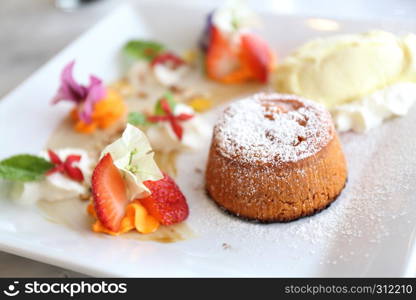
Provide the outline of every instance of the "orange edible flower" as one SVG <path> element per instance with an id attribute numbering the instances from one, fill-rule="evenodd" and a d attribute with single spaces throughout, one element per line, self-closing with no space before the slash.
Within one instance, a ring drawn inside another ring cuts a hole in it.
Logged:
<path id="1" fill-rule="evenodd" d="M 101 100 L 94 104 L 92 116 L 92 120 L 89 124 L 80 119 L 79 116 L 78 109 L 80 109 L 80 106 L 75 107 L 71 112 L 71 117 L 75 122 L 74 129 L 78 132 L 87 134 L 94 132 L 98 128 L 103 129 L 107 128 L 113 124 L 118 120 L 126 113 L 127 109 L 125 104 L 120 94 L 112 89 L 107 89 L 107 94 L 105 98 Z"/>
<path id="2" fill-rule="evenodd" d="M 152 216 L 148 213 L 146 209 L 140 204 L 139 200 L 133 200 L 126 208 L 126 212 L 121 222 L 119 230 L 116 232 L 111 231 L 104 227 L 98 219 L 95 222 L 92 226 L 92 231 L 99 233 L 104 233 L 112 235 L 119 235 L 130 231 L 135 230 L 143 234 L 148 234 L 156 231 L 159 227 L 159 222 Z M 94 208 L 93 204 L 91 202 L 86 209 L 88 213 L 95 218 L 97 218 Z"/>

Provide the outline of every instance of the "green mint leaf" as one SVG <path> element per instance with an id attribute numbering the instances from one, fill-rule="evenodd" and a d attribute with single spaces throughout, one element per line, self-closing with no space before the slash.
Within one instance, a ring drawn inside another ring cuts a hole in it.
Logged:
<path id="1" fill-rule="evenodd" d="M 144 126 L 149 125 L 149 123 L 145 114 L 138 112 L 130 112 L 128 115 L 128 123 L 129 123 L 135 126 Z"/>
<path id="2" fill-rule="evenodd" d="M 168 102 L 170 109 L 171 107 L 172 113 L 175 109 L 176 103 L 172 94 L 173 93 L 167 92 L 162 96 L 162 98 L 157 101 L 155 108 L 155 115 L 163 116 L 165 113 L 161 105 L 161 100 L 166 99 Z"/>
<path id="3" fill-rule="evenodd" d="M 40 157 L 32 155 L 24 154 L 16 155 L 6 159 L 0 161 L 0 178 L 12 181 L 19 181 L 23 182 L 30 181 L 34 181 L 42 179 L 45 173 L 46 172 L 51 169 L 54 165 L 48 161 Z"/>
<path id="4" fill-rule="evenodd" d="M 163 51 L 166 49 L 162 44 L 153 41 L 137 40 L 130 40 L 123 48 L 123 53 L 129 57 L 136 59 L 150 61 L 152 60 Z"/>

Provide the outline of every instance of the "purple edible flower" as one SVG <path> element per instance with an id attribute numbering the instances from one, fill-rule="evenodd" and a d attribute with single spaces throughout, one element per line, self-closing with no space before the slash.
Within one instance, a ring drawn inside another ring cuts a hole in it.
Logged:
<path id="1" fill-rule="evenodd" d="M 212 22 L 213 16 L 213 15 L 215 11 L 211 11 L 213 12 L 209 13 L 206 19 L 206 23 L 203 31 L 198 42 L 199 46 L 203 53 L 206 53 L 208 49 L 210 41 L 210 36 L 211 28 L 213 25 L 213 20 Z"/>
<path id="2" fill-rule="evenodd" d="M 85 87 L 79 84 L 74 80 L 73 75 L 73 68 L 76 61 L 72 61 L 65 66 L 61 74 L 61 85 L 59 88 L 57 93 L 53 99 L 53 105 L 63 100 L 68 101 L 72 101 L 76 104 L 83 102 L 86 97 L 87 91 Z"/>
<path id="3" fill-rule="evenodd" d="M 103 99 L 106 95 L 106 91 L 100 79 L 94 76 L 90 76 L 90 82 L 88 86 L 80 85 L 73 77 L 73 68 L 76 61 L 72 61 L 65 66 L 61 74 L 61 84 L 55 97 L 53 98 L 52 103 L 55 104 L 61 101 L 70 101 L 77 105 L 81 105 L 81 109 L 79 109 L 79 118 L 86 123 L 91 123 L 94 106 L 94 104 Z"/>

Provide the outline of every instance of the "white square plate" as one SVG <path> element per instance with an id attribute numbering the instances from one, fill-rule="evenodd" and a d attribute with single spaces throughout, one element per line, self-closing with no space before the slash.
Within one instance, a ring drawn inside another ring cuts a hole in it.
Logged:
<path id="1" fill-rule="evenodd" d="M 22 208 L 7 199 L 0 199 L 0 249 L 9 252 L 95 276 L 414 276 L 416 267 L 416 183 L 416 145 L 414 135 L 416 131 L 416 106 L 407 117 L 391 121 L 365 135 L 343 134 L 342 140 L 349 165 L 349 179 L 347 187 L 336 202 L 320 214 L 291 223 L 266 225 L 243 222 L 221 212 L 197 187 L 203 185 L 203 177 L 194 172 L 196 167 L 204 168 L 207 151 L 180 157 L 178 182 L 189 200 L 191 213 L 188 224 L 196 234 L 195 238 L 169 244 L 141 241 L 92 233 L 86 225 L 77 230 L 47 221 L 37 208 Z M 94 73 L 109 81 L 119 77 L 119 49 L 128 40 L 136 37 L 157 39 L 177 49 L 186 49 L 194 45 L 205 19 L 206 10 L 199 8 L 164 7 L 149 4 L 139 7 L 124 6 L 114 12 L 64 50 L 0 102 L 0 159 L 21 152 L 36 153 L 43 148 L 50 134 L 67 113 L 68 106 L 50 106 L 50 100 L 57 87 L 60 70 L 68 61 L 77 58 L 77 75 Z M 401 33 L 416 29 L 415 24 L 379 23 L 332 20 L 332 32 L 317 30 L 316 21 L 301 17 L 263 14 L 263 34 L 281 58 L 310 38 L 342 32 L 358 32 L 379 28 Z"/>

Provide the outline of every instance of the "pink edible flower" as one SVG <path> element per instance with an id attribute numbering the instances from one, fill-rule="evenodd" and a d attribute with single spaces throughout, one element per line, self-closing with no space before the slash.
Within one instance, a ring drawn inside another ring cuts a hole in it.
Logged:
<path id="1" fill-rule="evenodd" d="M 52 102 L 54 105 L 62 100 L 74 102 L 74 104 L 80 106 L 79 113 L 79 118 L 86 123 L 91 123 L 94 106 L 94 104 L 103 99 L 106 95 L 106 91 L 101 79 L 94 76 L 90 76 L 90 82 L 88 86 L 82 85 L 75 81 L 73 77 L 73 68 L 76 61 L 72 61 L 65 66 L 61 74 L 61 84 Z"/>
<path id="2" fill-rule="evenodd" d="M 92 119 L 92 115 L 94 108 L 94 104 L 106 97 L 106 91 L 100 79 L 94 76 L 90 76 L 90 83 L 87 88 L 87 94 L 81 110 L 79 111 L 79 115 L 80 119 L 87 123 L 91 123 Z"/>

